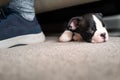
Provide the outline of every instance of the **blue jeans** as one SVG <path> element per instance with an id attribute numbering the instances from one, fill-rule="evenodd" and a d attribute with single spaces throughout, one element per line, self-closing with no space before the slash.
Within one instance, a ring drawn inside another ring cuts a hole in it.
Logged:
<path id="1" fill-rule="evenodd" d="M 30 20 L 30 21 L 34 19 L 35 15 L 34 2 L 34 0 L 11 0 L 9 4 L 9 8 L 11 8 L 15 10 L 21 14 L 19 15 L 23 15 L 21 16 L 28 20 Z"/>

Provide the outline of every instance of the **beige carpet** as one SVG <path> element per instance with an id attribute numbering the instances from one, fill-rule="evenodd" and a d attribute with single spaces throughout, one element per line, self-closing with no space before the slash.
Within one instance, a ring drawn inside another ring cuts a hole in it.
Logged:
<path id="1" fill-rule="evenodd" d="M 57 37 L 51 36 L 52 37 L 47 37 L 47 41 L 43 43 L 17 47 L 9 49 L 0 49 L 0 80 L 120 80 L 120 37 L 111 37 L 109 41 L 105 43 L 95 44 L 83 42 L 73 42 L 61 43 L 57 42 Z"/>

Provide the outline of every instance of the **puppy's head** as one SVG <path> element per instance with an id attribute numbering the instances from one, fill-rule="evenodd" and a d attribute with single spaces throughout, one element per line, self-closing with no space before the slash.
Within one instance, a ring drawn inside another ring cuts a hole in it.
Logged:
<path id="1" fill-rule="evenodd" d="M 73 33 L 77 33 L 81 36 L 77 36 L 88 42 L 98 43 L 99 42 L 106 42 L 108 39 L 108 33 L 106 29 L 106 27 L 102 19 L 102 14 L 100 13 L 88 13 L 90 14 L 86 14 L 80 17 L 74 17 L 69 21 L 68 26 L 64 33 L 62 34 L 61 38 L 62 37 L 63 40 L 65 37 L 63 35 L 66 35 L 67 37 L 68 33 L 67 34 L 65 33 L 66 31 L 71 33 L 71 35 L 75 34 Z M 70 39 L 69 37 L 69 40 L 72 40 L 72 36 Z"/>

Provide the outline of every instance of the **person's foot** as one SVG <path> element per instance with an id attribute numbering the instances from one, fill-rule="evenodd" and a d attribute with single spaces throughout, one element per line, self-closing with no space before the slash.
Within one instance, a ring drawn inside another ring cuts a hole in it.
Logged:
<path id="1" fill-rule="evenodd" d="M 9 8 L 10 9 L 4 8 L 3 7 L 0 11 L 0 48 L 8 48 L 12 46 L 24 44 L 28 44 L 37 43 L 45 41 L 45 36 L 41 29 L 41 28 L 36 18 L 35 17 L 33 21 L 29 21 L 23 18 L 20 14 L 13 10 Z"/>

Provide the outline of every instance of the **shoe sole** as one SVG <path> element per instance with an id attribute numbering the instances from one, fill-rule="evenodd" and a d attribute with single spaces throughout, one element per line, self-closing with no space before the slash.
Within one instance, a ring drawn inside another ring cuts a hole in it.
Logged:
<path id="1" fill-rule="evenodd" d="M 44 42 L 45 40 L 45 36 L 43 32 L 36 34 L 32 34 L 20 36 L 11 38 L 4 40 L 0 41 L 0 48 L 8 48 L 15 45 L 24 44 L 30 44 Z"/>

